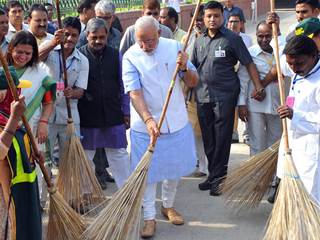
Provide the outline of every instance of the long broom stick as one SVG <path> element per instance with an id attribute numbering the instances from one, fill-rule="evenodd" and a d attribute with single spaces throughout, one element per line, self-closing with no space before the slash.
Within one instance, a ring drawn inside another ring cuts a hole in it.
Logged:
<path id="1" fill-rule="evenodd" d="M 268 190 L 271 182 L 276 172 L 277 165 L 278 153 L 280 143 L 280 139 L 270 147 L 250 158 L 228 174 L 226 179 L 223 183 L 220 188 L 226 200 L 227 204 L 236 210 L 256 208 L 259 204 Z"/>
<path id="2" fill-rule="evenodd" d="M 79 215 L 71 208 L 68 205 L 60 194 L 52 184 L 50 177 L 44 165 L 44 160 L 41 158 L 36 160 L 40 167 L 48 188 L 48 192 L 50 193 L 50 207 L 49 212 L 48 235 L 48 240 L 59 239 L 59 240 L 78 239 L 84 230 L 85 226 L 83 221 Z M 9 70 L 7 61 L 4 56 L 0 48 L 0 60 L 4 70 L 8 85 L 13 96 L 16 102 L 20 99 L 15 85 Z M 36 142 L 29 124 L 25 116 L 22 114 L 22 121 L 26 129 L 28 136 L 30 140 L 33 151 L 36 157 L 40 156 Z"/>
<path id="3" fill-rule="evenodd" d="M 99 183 L 98 182 L 94 173 L 93 169 L 88 160 L 81 143 L 79 137 L 76 136 L 74 124 L 72 118 L 70 103 L 70 99 L 66 97 L 66 102 L 68 119 L 67 132 L 68 139 L 64 147 L 60 163 L 57 183 L 57 187 L 65 199 L 78 213 L 85 210 L 82 208 L 86 206 L 92 208 L 94 204 L 96 204 L 104 200 L 104 195 Z M 61 53 L 62 59 L 63 77 L 65 88 L 68 88 L 68 81 L 65 55 L 63 42 L 61 45 Z M 60 1 L 56 0 L 56 9 L 59 29 L 62 29 L 62 25 L 60 7 Z"/>
<path id="4" fill-rule="evenodd" d="M 109 239 L 116 240 L 126 240 L 139 239 L 138 233 L 141 211 L 142 198 L 145 190 L 148 171 L 157 139 L 149 145 L 147 150 L 134 171 L 121 189 L 116 192 L 108 204 L 90 225 L 84 233 L 81 239 L 86 240 L 90 239 L 99 240 Z M 177 64 L 174 72 L 160 118 L 158 128 L 161 129 L 175 83 L 179 68 L 178 64 Z M 201 0 L 198 0 L 194 15 L 190 24 L 186 40 L 183 51 L 186 49 L 192 30 L 194 23 L 199 11 Z"/>
<path id="5" fill-rule="evenodd" d="M 313 202 L 310 196 L 307 192 L 298 174 L 294 164 L 289 146 L 287 123 L 286 118 L 282 119 L 283 131 L 283 139 L 285 153 L 284 166 L 284 174 L 280 183 L 277 197 L 266 227 L 264 239 L 267 240 L 289 240 L 293 239 L 298 240 L 314 240 L 319 239 L 320 219 L 319 207 Z M 275 56 L 278 76 L 278 80 L 281 100 L 281 105 L 285 104 L 284 80 L 281 71 L 280 64 L 277 27 L 274 22 L 272 26 L 275 43 Z M 271 12 L 274 12 L 274 0 L 270 0 Z M 298 160 L 303 162 L 303 159 Z"/>

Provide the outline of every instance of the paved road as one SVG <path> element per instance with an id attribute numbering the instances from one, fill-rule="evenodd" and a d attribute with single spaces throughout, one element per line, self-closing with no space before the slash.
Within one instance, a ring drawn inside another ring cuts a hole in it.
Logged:
<path id="1" fill-rule="evenodd" d="M 157 216 L 157 231 L 154 240 L 254 240 L 261 239 L 266 221 L 271 211 L 272 207 L 268 202 L 263 201 L 258 209 L 248 212 L 244 212 L 237 214 L 233 213 L 225 207 L 223 197 L 213 197 L 209 196 L 208 192 L 203 192 L 198 189 L 198 184 L 204 179 L 198 179 L 190 177 L 184 177 L 180 183 L 176 197 L 175 206 L 179 212 L 181 212 L 185 218 L 186 223 L 182 226 L 174 226 L 167 221 L 159 214 Z M 241 143 L 232 145 L 230 161 L 230 168 L 236 167 L 238 163 L 248 158 L 249 149 L 247 145 Z M 281 22 L 281 27 L 285 33 L 290 25 L 295 22 L 294 12 L 280 12 Z M 246 28 L 248 33 L 255 39 L 255 24 L 247 23 Z M 115 191 L 115 184 L 109 184 L 105 194 L 110 195 Z M 159 210 L 161 205 L 160 198 L 161 191 L 159 187 L 158 192 L 157 210 Z M 239 126 L 241 134 L 243 126 L 241 122 Z"/>
<path id="2" fill-rule="evenodd" d="M 261 239 L 263 235 L 263 231 L 266 222 L 271 211 L 272 207 L 266 200 L 262 202 L 258 209 L 253 211 L 236 214 L 226 208 L 222 197 L 213 197 L 209 196 L 208 192 L 199 191 L 197 186 L 202 180 L 188 177 L 184 177 L 180 183 L 176 198 L 175 207 L 184 215 L 186 222 L 184 226 L 174 226 L 166 221 L 159 213 L 157 216 L 157 231 L 154 240 L 254 240 Z M 230 163 L 231 168 L 235 167 L 238 163 L 248 158 L 249 150 L 248 145 L 240 144 L 232 144 Z M 295 19 L 294 12 L 279 12 L 281 20 L 281 28 L 284 34 L 291 24 L 295 23 Z M 256 24 L 247 23 L 246 28 L 247 33 L 255 39 L 255 28 Z M 158 192 L 158 197 L 160 198 L 161 189 L 159 187 Z M 161 205 L 159 200 L 157 206 L 159 210 Z M 240 133 L 243 126 L 243 124 L 240 124 Z"/>

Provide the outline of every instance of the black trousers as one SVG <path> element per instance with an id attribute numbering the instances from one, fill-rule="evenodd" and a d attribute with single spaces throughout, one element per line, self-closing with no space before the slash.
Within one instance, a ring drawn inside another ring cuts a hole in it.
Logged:
<path id="1" fill-rule="evenodd" d="M 104 148 L 99 148 L 95 150 L 97 151 L 96 152 L 93 161 L 95 165 L 95 171 L 100 174 L 106 172 L 106 168 L 109 167 L 109 166 L 105 152 Z"/>
<path id="2" fill-rule="evenodd" d="M 227 174 L 228 164 L 230 152 L 232 138 L 234 119 L 234 115 L 237 98 L 236 96 L 232 96 L 232 97 L 208 103 L 198 103 L 198 116 L 200 124 L 204 145 L 205 153 L 207 157 L 208 161 L 208 170 L 209 174 L 208 179 L 210 181 L 214 181 L 223 177 Z"/>

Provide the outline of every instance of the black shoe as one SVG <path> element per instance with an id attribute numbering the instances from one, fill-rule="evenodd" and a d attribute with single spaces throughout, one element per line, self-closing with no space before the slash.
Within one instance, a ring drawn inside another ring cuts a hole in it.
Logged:
<path id="1" fill-rule="evenodd" d="M 222 180 L 217 180 L 215 181 L 211 184 L 210 193 L 211 196 L 220 196 L 221 194 L 221 192 L 219 188 L 221 181 Z"/>
<path id="2" fill-rule="evenodd" d="M 210 180 L 206 179 L 208 180 L 206 180 L 198 185 L 199 189 L 203 191 L 210 190 L 211 188 L 211 184 L 212 184 Z"/>
<path id="3" fill-rule="evenodd" d="M 274 204 L 276 196 L 276 192 L 275 191 L 273 195 L 272 193 L 272 195 L 268 197 L 267 201 L 271 204 Z"/>
<path id="4" fill-rule="evenodd" d="M 102 190 L 106 190 L 107 188 L 107 183 L 103 177 L 103 176 L 96 173 L 96 176 L 99 183 L 102 189 Z"/>
<path id="5" fill-rule="evenodd" d="M 274 192 L 269 196 L 267 200 L 270 204 L 274 204 L 275 201 L 277 196 L 278 189 L 280 182 L 280 178 L 277 178 L 276 181 L 275 186 L 273 190 Z"/>
<path id="6" fill-rule="evenodd" d="M 107 170 L 106 169 L 106 174 L 105 172 L 104 177 L 106 182 L 114 183 L 115 181 L 113 177 L 109 174 Z"/>

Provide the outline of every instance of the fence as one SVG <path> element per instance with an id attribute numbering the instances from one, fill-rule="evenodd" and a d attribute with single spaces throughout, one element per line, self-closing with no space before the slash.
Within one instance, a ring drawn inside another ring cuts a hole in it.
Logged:
<path id="1" fill-rule="evenodd" d="M 143 0 L 113 0 L 113 1 L 119 9 L 125 9 L 130 10 L 128 9 L 136 8 L 142 6 Z M 75 13 L 76 11 L 77 6 L 80 1 L 81 0 L 60 0 L 62 14 L 68 14 Z M 27 9 L 34 3 L 40 3 L 53 2 L 54 4 L 54 0 L 50 1 L 46 0 L 20 0 L 20 1 L 26 10 Z M 0 0 L 0 5 L 5 5 L 9 1 L 4 0 Z"/>

